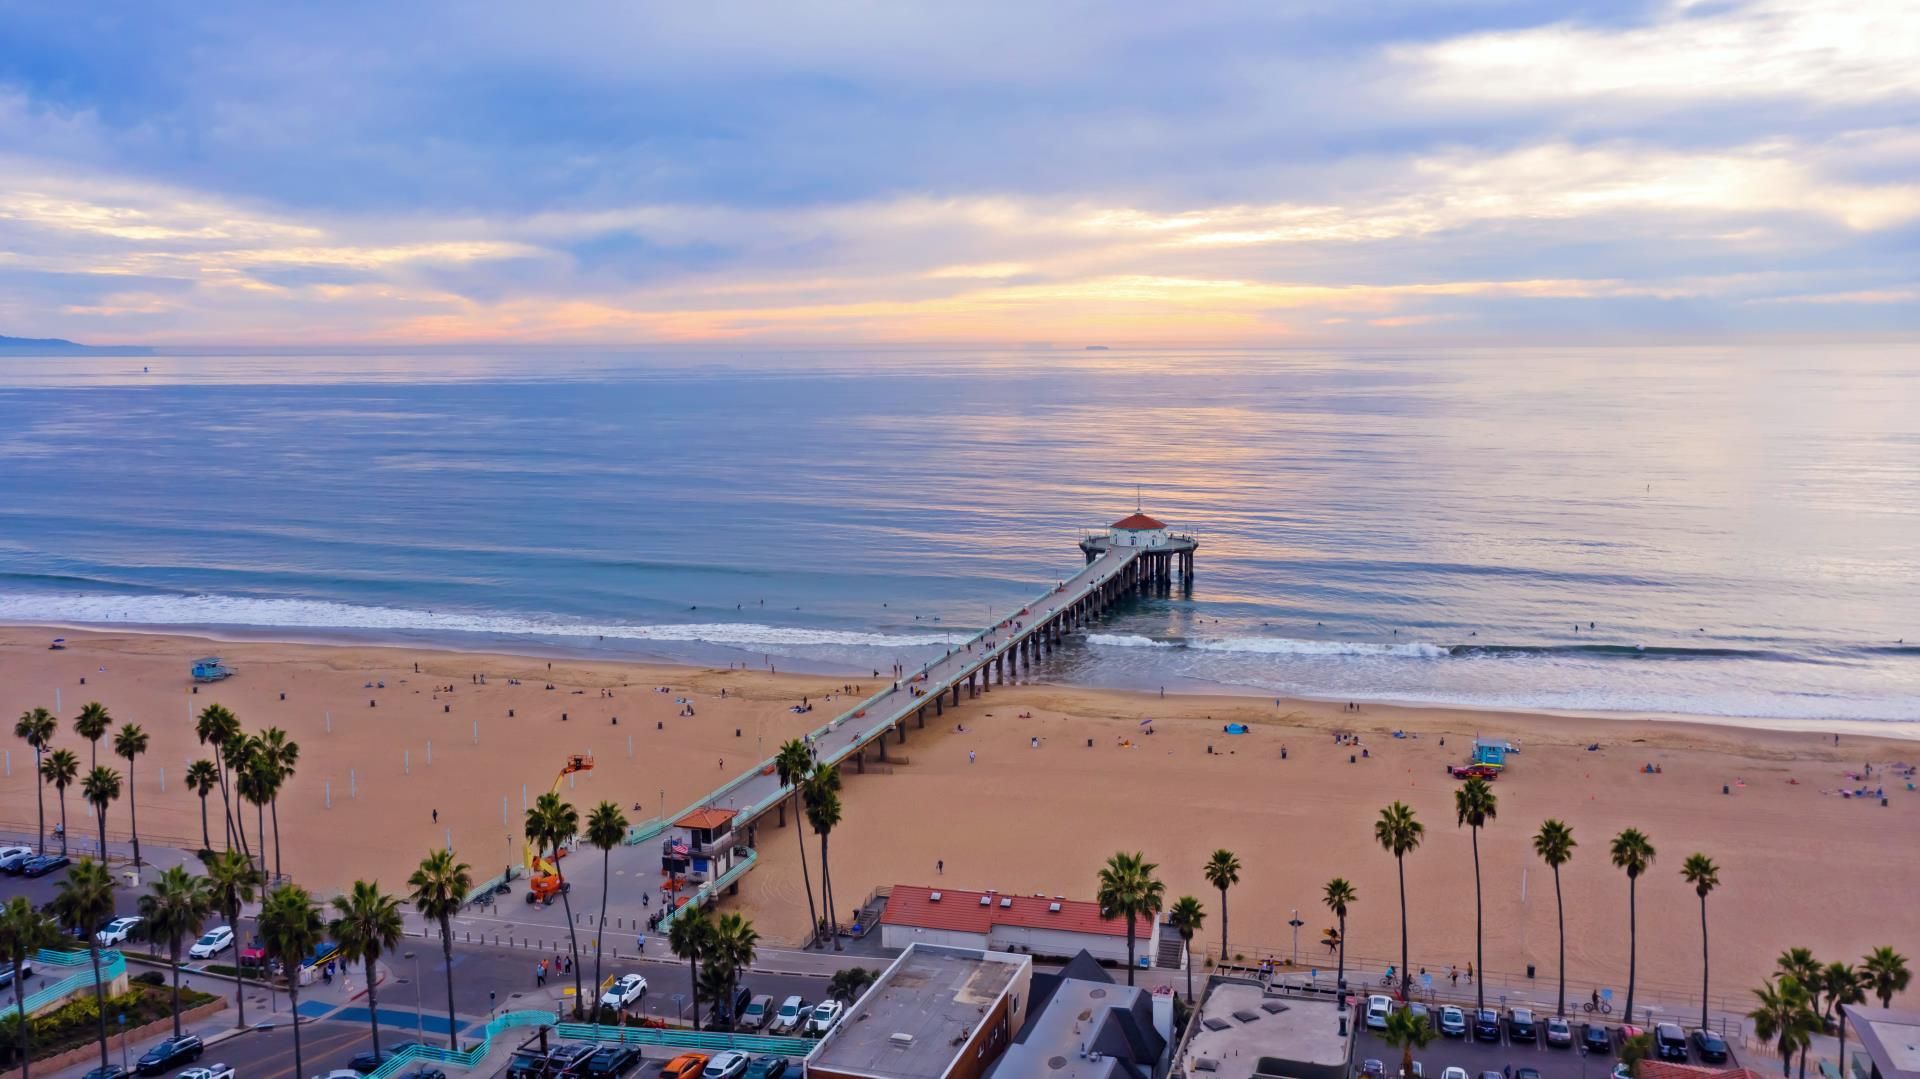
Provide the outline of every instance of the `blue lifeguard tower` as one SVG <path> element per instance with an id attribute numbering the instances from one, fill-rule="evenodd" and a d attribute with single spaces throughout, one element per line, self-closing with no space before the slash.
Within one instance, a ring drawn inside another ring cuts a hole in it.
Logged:
<path id="1" fill-rule="evenodd" d="M 1498 769 L 1504 768 L 1508 745 L 1503 741 L 1491 741 L 1476 739 L 1473 748 L 1473 763 Z"/>
<path id="2" fill-rule="evenodd" d="M 219 657 L 204 657 L 194 661 L 191 672 L 194 680 L 201 683 L 214 682 L 230 677 L 235 673 L 233 669 L 223 664 Z"/>

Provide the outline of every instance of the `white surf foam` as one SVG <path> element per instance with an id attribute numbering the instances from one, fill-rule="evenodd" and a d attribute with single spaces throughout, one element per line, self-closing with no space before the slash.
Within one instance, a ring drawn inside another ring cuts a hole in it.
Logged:
<path id="1" fill-rule="evenodd" d="M 1444 647 L 1424 642 L 1389 643 L 1328 641 L 1257 637 L 1208 639 L 1204 638 L 1164 640 L 1137 635 L 1089 634 L 1086 639 L 1093 645 L 1112 647 L 1186 648 L 1197 651 L 1255 654 L 1321 656 L 1365 656 L 1428 659 L 1448 657 L 1449 651 Z"/>
<path id="2" fill-rule="evenodd" d="M 331 629 L 483 634 L 523 637 L 595 638 L 687 642 L 750 646 L 856 646 L 889 648 L 959 644 L 969 639 L 966 635 L 931 633 L 899 634 L 726 622 L 663 624 L 586 623 L 551 618 L 354 605 L 314 600 L 252 598 L 211 595 L 0 594 L 0 622 L 45 622 L 65 624 L 134 624 L 156 626 L 224 626 L 316 630 Z"/>

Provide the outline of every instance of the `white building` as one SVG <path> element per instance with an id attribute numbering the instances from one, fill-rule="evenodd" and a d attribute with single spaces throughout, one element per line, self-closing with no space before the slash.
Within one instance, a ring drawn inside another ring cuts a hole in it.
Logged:
<path id="1" fill-rule="evenodd" d="M 1107 532 L 1111 547 L 1160 547 L 1166 545 L 1169 539 L 1168 529 L 1165 524 L 1143 513 L 1137 512 L 1111 524 Z"/>
<path id="2" fill-rule="evenodd" d="M 1098 905 L 1090 901 L 901 885 L 892 888 L 880 921 L 883 946 L 903 949 L 915 943 L 997 951 L 1015 951 L 1046 957 L 1071 957 L 1084 950 L 1098 960 L 1124 965 L 1127 959 L 1126 920 L 1101 918 Z M 1143 959 L 1154 955 L 1158 929 L 1155 919 L 1141 919 L 1136 928 L 1136 956 Z"/>

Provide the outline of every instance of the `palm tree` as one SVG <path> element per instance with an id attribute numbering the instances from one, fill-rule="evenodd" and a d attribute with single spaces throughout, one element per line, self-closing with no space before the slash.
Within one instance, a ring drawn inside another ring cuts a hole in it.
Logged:
<path id="1" fill-rule="evenodd" d="M 1828 964 L 1823 971 L 1821 988 L 1826 996 L 1828 1017 L 1836 1024 L 1839 1041 L 1838 1065 L 1841 1075 L 1846 1077 L 1846 1021 L 1845 1006 L 1863 1003 L 1866 998 L 1866 984 L 1864 974 L 1851 964 L 1835 961 Z"/>
<path id="2" fill-rule="evenodd" d="M 98 767 L 97 755 L 98 741 L 115 722 L 105 706 L 96 701 L 87 703 L 73 722 L 76 733 L 91 742 L 92 754 L 89 767 Z"/>
<path id="3" fill-rule="evenodd" d="M 1653 1033 L 1644 1031 L 1638 1034 L 1628 1035 L 1623 1029 L 1617 1056 L 1620 1065 L 1626 1068 L 1629 1075 L 1635 1079 L 1639 1079 L 1642 1074 L 1642 1064 L 1654 1054 Z"/>
<path id="4" fill-rule="evenodd" d="M 269 805 L 273 823 L 274 870 L 276 877 L 282 873 L 282 868 L 277 812 L 277 795 L 287 781 L 294 776 L 299 758 L 300 748 L 297 742 L 292 741 L 282 729 L 270 726 L 260 735 L 259 752 L 263 765 L 271 771 L 272 781 L 269 797 Z"/>
<path id="5" fill-rule="evenodd" d="M 819 921 L 813 898 L 807 865 L 804 836 L 799 826 L 801 787 L 815 766 L 807 744 L 797 738 L 783 744 L 774 761 L 781 786 L 788 790 L 794 809 L 796 841 L 798 845 L 803 878 L 803 888 L 809 901 L 810 947 L 818 940 Z"/>
<path id="6" fill-rule="evenodd" d="M 240 852 L 229 849 L 205 859 L 208 885 L 216 906 L 225 914 L 229 926 L 238 926 L 241 904 L 252 901 L 260 882 L 259 875 L 248 858 Z M 244 1015 L 244 981 L 236 976 L 237 1027 L 244 1029 L 246 1025 Z"/>
<path id="7" fill-rule="evenodd" d="M 252 751 L 245 762 L 243 770 L 237 774 L 236 788 L 243 801 L 254 806 L 256 813 L 256 838 L 260 849 L 258 857 L 260 867 L 264 876 L 268 867 L 265 827 L 265 807 L 277 797 L 281 779 L 280 773 L 261 750 L 259 739 L 251 739 Z"/>
<path id="8" fill-rule="evenodd" d="M 1193 1003 L 1191 950 L 1191 941 L 1198 930 L 1202 928 L 1205 918 L 1204 908 L 1196 897 L 1185 895 L 1176 900 L 1168 912 L 1168 924 L 1179 933 L 1183 941 L 1185 960 L 1188 1002 Z"/>
<path id="9" fill-rule="evenodd" d="M 1455 791 L 1457 825 L 1468 826 L 1471 830 L 1476 892 L 1476 964 L 1480 970 L 1485 971 L 1483 949 L 1483 909 L 1480 864 L 1477 841 L 1478 831 L 1497 816 L 1497 800 L 1487 780 L 1477 777 L 1467 779 L 1464 785 Z M 1485 978 L 1475 980 L 1477 1009 L 1485 1009 L 1484 992 Z"/>
<path id="10" fill-rule="evenodd" d="M 115 735 L 114 752 L 128 761 L 127 794 L 129 802 L 133 856 L 133 863 L 136 867 L 142 864 L 137 829 L 137 813 L 135 791 L 135 759 L 146 752 L 149 746 L 149 736 L 138 724 L 130 723 L 119 728 Z"/>
<path id="11" fill-rule="evenodd" d="M 294 1077 L 305 1075 L 298 1017 L 299 968 L 301 961 L 312 953 L 324 931 L 319 910 L 312 896 L 303 888 L 287 883 L 279 886 L 266 896 L 256 924 L 269 954 L 278 959 L 284 972 L 292 1019 L 294 1063 Z M 372 985 L 369 981 L 370 1008 Z"/>
<path id="12" fill-rule="evenodd" d="M 1636 829 L 1628 828 L 1615 837 L 1611 845 L 1612 864 L 1626 872 L 1629 880 L 1629 923 L 1630 931 L 1629 972 L 1623 1021 L 1633 1025 L 1633 1008 L 1637 969 L 1637 880 L 1654 860 L 1655 850 L 1645 835 Z"/>
<path id="13" fill-rule="evenodd" d="M 43 779 L 55 787 L 60 805 L 60 820 L 59 829 L 62 856 L 68 854 L 65 791 L 77 778 L 79 765 L 76 754 L 66 749 L 56 749 L 45 757 L 40 766 L 40 773 Z"/>
<path id="14" fill-rule="evenodd" d="M 1208 883 L 1219 891 L 1221 899 L 1221 961 L 1229 961 L 1227 892 L 1230 887 L 1239 883 L 1240 862 L 1232 852 L 1223 848 L 1214 851 L 1203 868 L 1203 874 Z"/>
<path id="15" fill-rule="evenodd" d="M 850 1003 L 858 998 L 861 993 L 874 982 L 877 976 L 873 968 L 863 967 L 849 967 L 836 971 L 829 980 L 829 997 Z"/>
<path id="16" fill-rule="evenodd" d="M 676 957 L 688 960 L 690 964 L 691 984 L 696 987 L 700 984 L 699 961 L 708 952 L 714 933 L 714 926 L 704 910 L 697 907 L 675 917 L 670 926 L 668 937 L 669 948 Z M 700 1026 L 699 1007 L 700 994 L 696 991 L 693 995 L 693 1029 L 698 1030 Z"/>
<path id="17" fill-rule="evenodd" d="M 1763 1041 L 1774 1041 L 1783 1061 L 1783 1076 L 1790 1075 L 1793 1056 L 1808 1045 L 1813 1027 L 1816 1021 L 1809 992 L 1797 978 L 1786 974 L 1780 974 L 1769 980 L 1767 985 L 1753 991 L 1759 1003 L 1747 1016 L 1754 1021 L 1756 1037 Z"/>
<path id="18" fill-rule="evenodd" d="M 95 1001 L 98 1012 L 98 1033 L 101 1067 L 109 1067 L 108 1056 L 104 981 L 101 975 L 98 939 L 94 931 L 114 910 L 113 880 L 104 863 L 83 856 L 72 867 L 64 880 L 59 883 L 53 911 L 64 929 L 84 935 L 87 941 L 95 982 Z"/>
<path id="19" fill-rule="evenodd" d="M 1402 1050 L 1403 1057 L 1400 1079 L 1413 1079 L 1413 1054 L 1416 1048 L 1424 1048 L 1434 1036 L 1434 1030 L 1425 1017 L 1410 1008 L 1399 1008 L 1390 1013 L 1381 1037 L 1386 1043 Z"/>
<path id="20" fill-rule="evenodd" d="M 332 906 L 337 915 L 328 924 L 328 934 L 337 944 L 343 958 L 349 962 L 360 960 L 366 968 L 367 1004 L 370 1013 L 371 1045 L 376 1062 L 382 1059 L 379 1044 L 376 991 L 378 960 L 383 953 L 398 946 L 403 930 L 401 915 L 395 898 L 380 891 L 377 883 L 356 880 L 349 894 L 333 897 Z"/>
<path id="21" fill-rule="evenodd" d="M 19 1039 L 17 1050 L 21 1065 L 21 1079 L 29 1079 L 30 1026 L 24 1006 L 25 999 L 23 965 L 27 958 L 43 948 L 51 947 L 59 941 L 59 931 L 52 919 L 36 910 L 25 896 L 14 896 L 0 908 L 0 953 L 4 955 L 11 968 L 17 1014 L 15 1026 Z"/>
<path id="22" fill-rule="evenodd" d="M 833 901 L 828 853 L 828 842 L 831 831 L 842 821 L 842 804 L 838 794 L 841 784 L 837 766 L 828 765 L 815 769 L 806 781 L 803 798 L 809 823 L 820 839 L 823 882 L 822 904 L 827 916 L 827 928 L 836 952 L 844 949 L 838 934 L 837 912 Z"/>
<path id="23" fill-rule="evenodd" d="M 568 925 L 572 964 L 574 969 L 576 1008 L 583 1002 L 582 975 L 578 967 L 579 952 L 576 929 L 570 906 L 569 889 L 560 866 L 559 849 L 579 833 L 579 817 L 577 811 L 554 791 L 539 796 L 534 806 L 526 812 L 526 835 L 538 848 L 549 852 Z"/>
<path id="24" fill-rule="evenodd" d="M 1335 877 L 1324 886 L 1323 901 L 1337 919 L 1338 951 L 1337 988 L 1345 989 L 1344 968 L 1344 953 L 1346 941 L 1346 920 L 1349 907 L 1357 901 L 1357 893 L 1353 885 L 1343 878 Z"/>
<path id="25" fill-rule="evenodd" d="M 712 957 L 711 964 L 726 973 L 725 995 L 722 999 L 729 1020 L 737 1022 L 739 1016 L 732 1014 L 733 1004 L 738 998 L 740 973 L 751 966 L 756 954 L 758 935 L 751 921 L 737 913 L 728 913 L 720 916 L 714 924 L 712 937 L 709 943 Z"/>
<path id="26" fill-rule="evenodd" d="M 1706 1028 L 1708 1021 L 1709 964 L 1706 897 L 1718 886 L 1717 865 L 1704 853 L 1695 853 L 1686 858 L 1680 873 L 1686 881 L 1693 886 L 1700 901 L 1703 973 L 1701 1027 Z"/>
<path id="27" fill-rule="evenodd" d="M 190 764 L 186 770 L 184 779 L 187 785 L 199 798 L 203 832 L 203 850 L 211 850 L 210 836 L 207 817 L 207 797 L 219 783 L 217 768 L 213 761 L 205 759 L 197 759 Z"/>
<path id="28" fill-rule="evenodd" d="M 150 893 L 140 897 L 139 906 L 150 939 L 166 941 L 173 970 L 172 982 L 174 1034 L 177 1038 L 181 1034 L 179 993 L 180 979 L 180 949 L 185 938 L 198 934 L 205 919 L 213 910 L 213 896 L 204 880 L 191 874 L 184 867 L 176 866 L 164 870 L 154 882 Z"/>
<path id="29" fill-rule="evenodd" d="M 1099 873 L 1096 897 L 1103 920 L 1125 916 L 1127 927 L 1128 957 L 1128 985 L 1134 985 L 1137 918 L 1156 916 L 1164 907 L 1164 884 L 1154 876 L 1158 864 L 1144 862 L 1144 854 L 1119 852 L 1113 855 Z"/>
<path id="30" fill-rule="evenodd" d="M 82 789 L 85 800 L 94 808 L 99 828 L 100 840 L 100 859 L 104 863 L 106 859 L 106 816 L 109 805 L 120 796 L 122 789 L 121 778 L 115 770 L 106 766 L 95 766 L 84 779 Z"/>
<path id="31" fill-rule="evenodd" d="M 38 852 L 46 854 L 45 830 L 43 755 L 58 727 L 57 718 L 47 708 L 41 707 L 23 712 L 16 724 L 14 734 L 29 743 L 35 753 L 35 769 L 38 806 Z"/>
<path id="32" fill-rule="evenodd" d="M 449 1048 L 458 1051 L 456 1032 L 460 1029 L 453 1010 L 452 942 L 450 919 L 461 908 L 473 886 L 468 864 L 456 860 L 452 849 L 440 849 L 429 854 L 409 878 L 410 900 L 420 914 L 437 922 L 442 936 L 448 1007 Z"/>
<path id="33" fill-rule="evenodd" d="M 616 804 L 603 800 L 590 813 L 587 825 L 587 839 L 590 844 L 603 852 L 603 894 L 599 922 L 600 931 L 594 935 L 595 955 L 594 982 L 597 993 L 602 983 L 602 944 L 606 911 L 610 889 L 610 867 L 611 851 L 622 843 L 628 830 L 628 821 Z"/>
<path id="34" fill-rule="evenodd" d="M 234 844 L 234 829 L 225 764 L 226 758 L 225 749 L 228 743 L 241 737 L 241 726 L 233 713 L 221 705 L 213 704 L 202 710 L 196 718 L 196 734 L 201 745 L 212 745 L 223 802 L 223 812 L 227 847 Z"/>
<path id="35" fill-rule="evenodd" d="M 1405 855 L 1418 848 L 1424 838 L 1424 825 L 1418 821 L 1412 808 L 1401 802 L 1396 801 L 1382 810 L 1375 826 L 1374 834 L 1377 842 L 1396 858 L 1398 868 L 1402 937 L 1400 973 L 1401 995 L 1405 999 L 1410 981 L 1408 966 L 1408 931 L 1404 860 Z"/>
<path id="36" fill-rule="evenodd" d="M 1822 1010 L 1820 997 L 1823 990 L 1825 969 L 1808 947 L 1794 947 L 1783 951 L 1776 961 L 1777 973 L 1793 978 L 1807 994 L 1810 1013 L 1815 1016 Z M 1800 1048 L 1800 1074 L 1804 1079 L 1806 1058 L 1810 1045 L 1810 1040 Z"/>
<path id="37" fill-rule="evenodd" d="M 240 733 L 226 741 L 222 747 L 222 758 L 235 795 L 242 803 L 250 801 L 249 795 L 258 796 L 262 793 L 260 772 L 257 767 L 258 738 Z M 244 806 L 235 815 L 234 832 L 242 852 L 253 858 L 244 827 Z"/>
<path id="38" fill-rule="evenodd" d="M 1559 941 L 1558 966 L 1559 973 L 1557 1015 L 1566 1016 L 1566 983 L 1564 908 L 1560 868 L 1569 862 L 1576 844 L 1570 826 L 1556 819 L 1547 819 L 1533 838 L 1533 846 L 1536 853 L 1553 871 L 1556 896 L 1556 906 Z"/>
<path id="39" fill-rule="evenodd" d="M 1876 995 L 1882 1008 L 1889 1008 L 1894 995 L 1905 990 L 1909 986 L 1910 976 L 1906 958 L 1891 947 L 1882 946 L 1874 949 L 1863 961 L 1864 972 L 1872 992 Z"/>

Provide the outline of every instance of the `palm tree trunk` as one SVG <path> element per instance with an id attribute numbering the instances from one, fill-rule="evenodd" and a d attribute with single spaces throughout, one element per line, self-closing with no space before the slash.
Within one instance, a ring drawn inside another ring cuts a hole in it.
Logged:
<path id="1" fill-rule="evenodd" d="M 42 749 L 35 747 L 35 769 L 38 810 L 38 852 L 43 856 L 46 852 L 46 839 L 44 801 L 45 780 L 41 771 L 42 757 Z"/>
<path id="2" fill-rule="evenodd" d="M 210 835 L 208 821 L 206 798 L 205 794 L 199 795 L 203 834 L 203 849 L 211 850 Z"/>
<path id="3" fill-rule="evenodd" d="M 1193 1001 L 1191 950 L 1191 938 L 1186 938 L 1184 943 L 1187 990 L 1187 997 L 1190 1005 Z"/>
<path id="4" fill-rule="evenodd" d="M 17 954 L 12 957 L 13 985 L 15 990 L 17 1014 L 17 1027 L 21 1065 L 21 1079 L 29 1079 L 30 1051 L 30 1026 L 24 1008 L 24 996 L 22 967 L 23 957 Z"/>
<path id="5" fill-rule="evenodd" d="M 558 848 L 556 844 L 553 859 L 555 874 L 568 923 L 570 946 L 570 956 L 576 989 L 575 1004 L 576 1010 L 581 1009 L 583 998 L 582 974 L 579 968 L 579 949 L 577 939 L 577 930 L 571 912 L 569 893 L 560 865 Z"/>
<path id="6" fill-rule="evenodd" d="M 381 1060 L 379 1044 L 379 1031 L 377 1013 L 376 984 L 376 967 L 374 955 L 370 954 L 364 960 L 367 978 L 367 1003 L 370 1014 L 371 1033 L 373 1054 L 377 1062 Z"/>
<path id="7" fill-rule="evenodd" d="M 457 1032 L 459 1028 L 455 1015 L 454 1002 L 452 962 L 452 943 L 450 921 L 444 914 L 439 920 L 443 939 L 443 954 L 448 1006 L 449 1036 L 449 1049 L 458 1053 Z"/>
<path id="8" fill-rule="evenodd" d="M 1396 856 L 1399 879 L 1399 893 L 1402 928 L 1401 983 L 1402 998 L 1406 999 L 1409 980 L 1407 968 L 1408 958 L 1408 933 L 1406 895 L 1404 872 L 1404 856 Z"/>
<path id="9" fill-rule="evenodd" d="M 64 787 L 58 789 L 60 806 L 60 825 L 61 853 L 63 857 L 68 855 L 67 826 L 67 817 L 64 794 Z"/>
<path id="10" fill-rule="evenodd" d="M 819 920 L 814 904 L 805 851 L 797 786 L 793 796 L 796 840 L 799 847 L 800 861 L 803 877 L 803 890 L 806 892 L 809 904 L 809 918 L 810 932 L 807 947 L 811 948 L 818 939 L 819 929 Z"/>
<path id="11" fill-rule="evenodd" d="M 235 844 L 235 826 L 224 763 L 224 755 L 222 747 L 216 744 L 214 754 L 220 791 L 222 795 L 226 850 L 231 850 Z"/>
<path id="12" fill-rule="evenodd" d="M 282 874 L 282 864 L 280 841 L 277 816 L 277 794 L 271 801 L 271 812 L 273 824 L 274 859 L 274 870 L 277 878 Z"/>
<path id="13" fill-rule="evenodd" d="M 1477 836 L 1479 829 L 1476 825 L 1471 831 L 1473 856 L 1475 873 L 1476 909 L 1476 965 L 1483 975 L 1475 980 L 1477 1009 L 1485 1010 L 1484 990 L 1485 984 L 1484 972 L 1485 968 L 1483 948 L 1483 910 L 1480 862 L 1478 855 Z"/>
<path id="14" fill-rule="evenodd" d="M 296 974 L 290 969 L 287 984 L 290 1006 L 290 1025 L 292 1029 L 295 1064 L 294 1074 L 296 1078 L 305 1075 L 301 1037 L 299 1029 L 298 996 L 298 984 Z"/>
<path id="15" fill-rule="evenodd" d="M 98 1034 L 101 1065 L 103 1069 L 109 1067 L 106 1015 L 104 1003 L 104 986 L 102 982 L 98 947 L 93 937 L 89 935 L 89 951 L 95 982 L 95 992 L 98 1015 Z"/>
<path id="16" fill-rule="evenodd" d="M 843 947 L 838 933 L 837 910 L 834 906 L 828 857 L 828 833 L 821 833 L 821 838 L 824 906 L 827 912 L 828 927 L 835 951 L 842 951 Z"/>
<path id="17" fill-rule="evenodd" d="M 1846 1046 L 1846 1020 L 1843 1006 L 1835 1005 L 1838 1013 L 1838 1028 L 1839 1050 L 1837 1064 L 1842 1079 L 1847 1079 L 1845 1050 Z"/>
<path id="18" fill-rule="evenodd" d="M 99 852 L 101 863 L 104 867 L 107 863 L 106 836 L 105 824 L 106 820 L 106 803 L 101 803 L 96 810 L 96 814 L 99 826 L 100 840 Z"/>
<path id="19" fill-rule="evenodd" d="M 127 790 L 129 804 L 131 837 L 134 867 L 142 865 L 137 828 L 137 800 L 135 790 L 135 767 L 133 757 L 128 757 L 129 763 Z"/>
<path id="20" fill-rule="evenodd" d="M 1221 958 L 1223 964 L 1230 959 L 1228 940 L 1227 890 L 1224 886 L 1219 889 L 1221 896 L 1221 931 L 1222 935 Z"/>
<path id="21" fill-rule="evenodd" d="M 1559 956 L 1558 960 L 1559 982 L 1557 1015 L 1565 1017 L 1567 1013 L 1565 1004 L 1566 992 L 1564 911 L 1561 889 L 1559 868 L 1556 864 L 1553 868 L 1556 890 L 1556 905 L 1559 930 Z"/>
<path id="22" fill-rule="evenodd" d="M 179 954 L 181 941 L 178 934 L 170 935 L 170 956 L 172 967 L 172 993 L 173 1035 L 177 1038 L 181 1036 L 180 1001 L 180 973 Z"/>
<path id="23" fill-rule="evenodd" d="M 237 1013 L 237 1028 L 244 1029 L 246 1026 L 244 1004 L 244 982 L 239 973 L 239 968 L 236 954 L 235 976 L 236 988 L 235 997 Z M 227 911 L 229 926 L 237 926 L 239 922 L 239 906 L 236 901 Z M 236 953 L 238 949 L 236 943 Z"/>
<path id="24" fill-rule="evenodd" d="M 1338 989 L 1345 989 L 1344 964 L 1344 953 L 1346 941 L 1345 916 L 1341 915 L 1338 920 L 1339 930 L 1337 985 Z"/>
<path id="25" fill-rule="evenodd" d="M 1622 1022 L 1629 1025 L 1633 1025 L 1633 1009 L 1635 984 L 1637 969 L 1637 877 L 1629 876 L 1630 890 L 1629 896 L 1630 925 L 1629 974 L 1625 1004 L 1625 1011 Z"/>
<path id="26" fill-rule="evenodd" d="M 698 952 L 696 950 L 689 953 L 690 972 L 692 977 L 690 994 L 693 1006 L 693 1029 L 697 1032 L 700 1028 L 699 1006 L 700 1000 L 698 968 Z"/>
<path id="27" fill-rule="evenodd" d="M 1703 894 L 1700 898 L 1701 916 L 1703 976 L 1702 985 L 1702 1001 L 1701 1028 L 1706 1030 L 1708 1022 L 1709 961 L 1706 898 Z"/>
<path id="28" fill-rule="evenodd" d="M 610 888 L 610 869 L 611 847 L 603 851 L 603 895 L 598 927 L 598 931 L 595 936 L 595 976 L 596 996 L 593 1008 L 593 1020 L 597 1023 L 599 1019 L 598 995 L 602 984 L 602 948 L 603 944 L 605 916 Z"/>
<path id="29" fill-rule="evenodd" d="M 264 805 L 256 802 L 256 814 L 257 820 L 256 835 L 262 848 L 260 859 L 260 869 L 263 874 L 266 867 L 265 836 L 265 824 Z"/>

